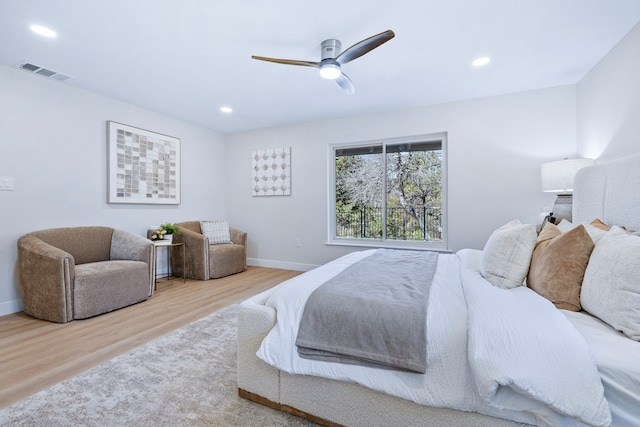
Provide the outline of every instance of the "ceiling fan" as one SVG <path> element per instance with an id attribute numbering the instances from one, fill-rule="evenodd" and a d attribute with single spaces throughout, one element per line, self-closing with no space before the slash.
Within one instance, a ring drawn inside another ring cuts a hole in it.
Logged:
<path id="1" fill-rule="evenodd" d="M 252 56 L 253 59 L 289 65 L 305 66 L 319 68 L 320 74 L 323 78 L 335 80 L 339 86 L 349 94 L 353 94 L 355 92 L 353 84 L 349 77 L 341 71 L 341 66 L 351 61 L 360 57 L 383 44 L 395 36 L 394 31 L 388 30 L 383 32 L 362 40 L 341 53 L 341 41 L 334 39 L 329 39 L 322 42 L 321 47 L 321 60 L 317 62 L 311 61 L 281 59 L 258 56 Z"/>

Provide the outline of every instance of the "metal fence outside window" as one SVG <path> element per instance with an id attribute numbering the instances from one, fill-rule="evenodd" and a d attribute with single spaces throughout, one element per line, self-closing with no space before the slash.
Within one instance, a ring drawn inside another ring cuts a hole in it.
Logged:
<path id="1" fill-rule="evenodd" d="M 437 241 L 442 239 L 441 209 L 436 209 L 424 207 L 416 211 L 414 216 L 401 207 L 387 208 L 387 222 L 386 239 L 393 240 L 426 241 Z M 383 208 L 376 208 L 366 207 L 360 209 L 336 213 L 336 233 L 338 238 L 367 238 L 378 239 L 382 238 L 382 226 Z"/>

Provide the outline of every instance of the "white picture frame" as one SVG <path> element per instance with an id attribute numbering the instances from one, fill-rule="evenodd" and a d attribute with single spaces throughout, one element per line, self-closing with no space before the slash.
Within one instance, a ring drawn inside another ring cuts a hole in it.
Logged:
<path id="1" fill-rule="evenodd" d="M 256 150 L 251 152 L 251 188 L 252 196 L 291 196 L 291 147 L 281 147 L 279 148 Z"/>
<path id="2" fill-rule="evenodd" d="M 170 136 L 108 120 L 107 125 L 108 153 L 108 203 L 141 204 L 165 204 L 176 205 L 181 203 L 180 139 Z"/>

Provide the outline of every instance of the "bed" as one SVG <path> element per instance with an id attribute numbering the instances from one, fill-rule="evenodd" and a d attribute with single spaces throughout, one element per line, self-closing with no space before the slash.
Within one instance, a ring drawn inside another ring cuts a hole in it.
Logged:
<path id="1" fill-rule="evenodd" d="M 305 273 L 245 301 L 239 306 L 238 331 L 238 387 L 240 396 L 327 426 L 440 426 L 589 425 L 640 426 L 640 288 L 640 236 L 635 235 L 640 228 L 640 154 L 582 169 L 575 178 L 573 222 L 546 227 L 538 236 L 533 225 L 512 221 L 493 233 L 483 251 L 467 249 L 438 256 L 427 303 L 427 367 L 425 373 L 309 359 L 298 354 L 295 340 L 307 300 L 323 283 L 372 256 L 378 251 L 358 251 Z M 505 254 L 504 235 L 517 236 L 518 254 Z M 558 264 L 558 251 L 572 254 L 570 261 Z M 518 286 L 518 279 L 528 286 Z"/>

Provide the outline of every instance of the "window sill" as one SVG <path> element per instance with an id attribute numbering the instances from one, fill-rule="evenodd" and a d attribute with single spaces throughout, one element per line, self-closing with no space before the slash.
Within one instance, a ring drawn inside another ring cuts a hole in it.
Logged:
<path id="1" fill-rule="evenodd" d="M 445 247 L 444 243 L 406 242 L 398 242 L 374 240 L 370 241 L 354 240 L 333 240 L 325 242 L 325 245 L 330 246 L 344 246 L 353 247 L 376 248 L 398 249 L 409 250 L 432 251 L 451 253 L 451 250 Z"/>

